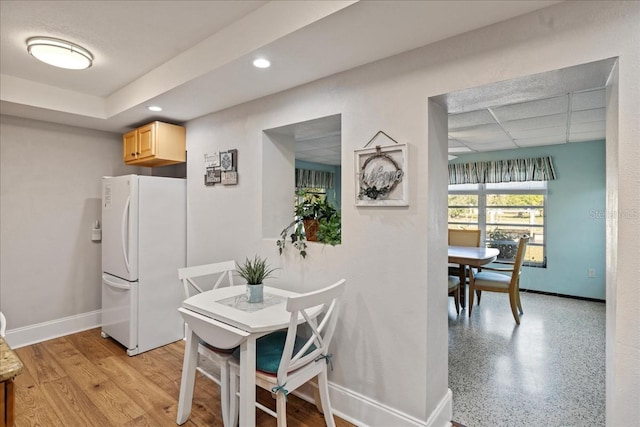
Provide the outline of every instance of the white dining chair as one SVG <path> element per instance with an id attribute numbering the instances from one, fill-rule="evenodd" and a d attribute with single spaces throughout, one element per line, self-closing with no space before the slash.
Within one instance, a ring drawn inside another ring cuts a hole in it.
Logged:
<path id="1" fill-rule="evenodd" d="M 233 274 L 236 268 L 236 264 L 234 260 L 223 262 L 180 268 L 178 274 L 183 286 L 185 299 L 207 290 L 215 289 L 224 285 L 233 286 Z M 233 349 L 222 349 L 211 346 L 205 341 L 201 339 L 198 346 L 198 353 L 219 369 L 219 374 L 206 369 L 203 365 L 198 364 L 196 370 L 220 386 L 221 406 L 222 417 L 224 426 L 230 426 L 229 411 L 229 361 L 232 357 Z M 188 415 L 179 409 L 178 413 L 177 424 L 182 424 L 187 421 Z M 210 283 L 214 281 L 213 286 L 204 284 L 205 281 Z M 185 335 L 189 326 L 185 324 Z"/>
<path id="2" fill-rule="evenodd" d="M 317 378 L 321 409 L 327 426 L 335 427 L 329 396 L 327 370 L 331 365 L 333 355 L 328 351 L 338 319 L 338 301 L 344 290 L 346 281 L 342 279 L 334 284 L 319 290 L 287 298 L 286 309 L 290 314 L 290 322 L 286 331 L 278 331 L 258 339 L 256 343 L 256 385 L 271 392 L 276 398 L 276 413 L 261 405 L 255 405 L 276 418 L 278 427 L 286 427 L 286 405 L 287 395 L 309 381 Z M 230 362 L 230 375 L 231 415 L 235 425 L 238 414 L 239 351 Z M 305 336 L 298 333 L 299 320 L 301 316 L 310 330 Z M 323 305 L 320 315 L 314 318 L 309 314 L 315 307 Z"/>
<path id="3" fill-rule="evenodd" d="M 0 337 L 5 337 L 6 327 L 6 319 L 2 312 L 0 312 Z"/>

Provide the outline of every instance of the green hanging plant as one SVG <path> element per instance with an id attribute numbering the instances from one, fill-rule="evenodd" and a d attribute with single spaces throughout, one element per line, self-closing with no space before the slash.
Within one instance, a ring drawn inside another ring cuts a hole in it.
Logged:
<path id="1" fill-rule="evenodd" d="M 307 241 L 315 241 L 321 243 L 334 245 L 341 242 L 341 225 L 340 212 L 325 200 L 317 195 L 307 199 L 296 205 L 294 212 L 295 219 L 281 231 L 280 236 L 276 243 L 280 254 L 282 254 L 286 246 L 288 239 L 299 252 L 302 257 L 306 259 L 307 251 Z M 314 240 L 312 240 L 305 229 L 305 220 L 317 221 L 317 232 Z"/>

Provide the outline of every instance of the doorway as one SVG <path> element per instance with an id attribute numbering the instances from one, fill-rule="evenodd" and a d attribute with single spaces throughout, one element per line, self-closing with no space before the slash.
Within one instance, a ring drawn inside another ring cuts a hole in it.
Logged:
<path id="1" fill-rule="evenodd" d="M 523 105 L 539 100 L 567 96 L 571 99 L 572 94 L 604 89 L 609 87 L 611 74 L 615 72 L 616 57 L 604 60 L 539 74 L 446 94 L 429 98 L 443 108 L 449 116 L 470 113 L 476 111 L 489 110 L 489 115 L 494 110 L 513 105 Z M 470 149 L 473 145 L 453 141 L 454 150 L 449 151 L 450 158 Z M 473 131 L 488 131 L 487 127 L 481 128 L 486 122 L 462 128 L 468 137 Z M 607 97 L 607 109 L 617 110 L 617 104 Z M 504 338 L 508 341 L 525 328 L 515 328 L 515 322 L 511 337 Z M 605 318 L 607 339 L 613 327 Z M 607 358 L 607 375 L 609 375 L 612 361 Z M 607 312 L 615 308 L 607 301 Z M 574 142 L 569 139 L 569 130 L 567 130 L 567 139 L 559 142 Z M 463 310 L 459 316 L 468 316 L 468 310 Z M 570 116 L 573 112 L 569 105 L 566 115 Z M 544 113 L 534 120 L 544 120 Z M 500 149 L 490 146 L 487 151 Z M 517 138 L 511 140 L 519 147 Z M 553 144 L 552 140 L 546 140 L 545 144 Z M 455 408 L 456 396 L 455 392 L 453 398 Z M 615 286 L 611 282 L 604 286 Z M 480 140 L 488 135 L 480 135 Z M 508 301 L 504 308 L 508 311 Z M 479 315 L 474 308 L 474 316 Z M 454 410 L 454 420 L 464 422 L 464 420 L 456 420 Z M 602 236 L 603 246 L 606 239 Z M 502 126 L 498 120 L 497 126 Z M 527 322 L 525 316 L 522 322 Z M 439 141 L 441 145 L 445 141 Z"/>

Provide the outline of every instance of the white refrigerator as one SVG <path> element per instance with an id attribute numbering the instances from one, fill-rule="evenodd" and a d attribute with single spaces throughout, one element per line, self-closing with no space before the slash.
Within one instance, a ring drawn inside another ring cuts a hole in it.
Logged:
<path id="1" fill-rule="evenodd" d="M 129 357 L 182 339 L 184 333 L 183 321 L 178 311 L 183 297 L 177 270 L 186 265 L 186 183 L 185 179 L 131 175 L 115 177 L 103 177 L 102 185 L 102 337 L 111 337 L 126 347 Z"/>

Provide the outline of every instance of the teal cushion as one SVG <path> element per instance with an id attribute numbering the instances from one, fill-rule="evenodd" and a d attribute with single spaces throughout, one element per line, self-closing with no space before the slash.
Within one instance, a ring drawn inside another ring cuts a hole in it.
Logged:
<path id="1" fill-rule="evenodd" d="M 287 331 L 277 331 L 257 339 L 256 344 L 257 353 L 256 354 L 256 369 L 268 373 L 276 374 L 281 360 L 287 335 Z M 304 345 L 306 341 L 303 337 L 296 336 L 294 347 L 293 354 L 297 353 Z M 233 357 L 239 360 L 240 356 L 240 349 L 238 348 L 233 353 Z M 316 348 L 313 344 L 304 354 L 308 354 Z"/>

